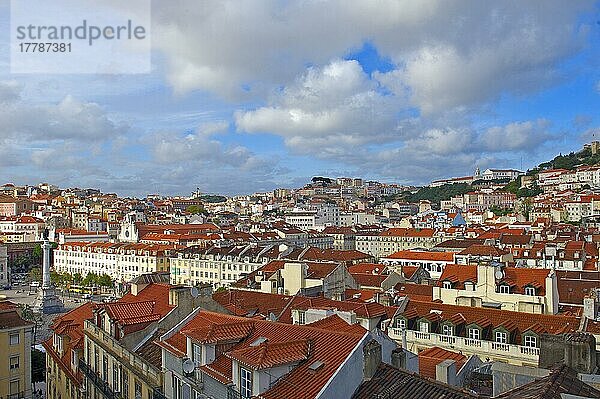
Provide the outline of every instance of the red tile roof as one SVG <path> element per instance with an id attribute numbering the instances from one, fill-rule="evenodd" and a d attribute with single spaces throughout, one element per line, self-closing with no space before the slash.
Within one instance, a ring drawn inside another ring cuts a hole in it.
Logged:
<path id="1" fill-rule="evenodd" d="M 419 374 L 424 377 L 435 379 L 436 377 L 436 366 L 443 361 L 448 360 L 454 360 L 456 363 L 456 371 L 457 373 L 467 360 L 465 355 L 450 351 L 437 347 L 432 347 L 418 353 L 419 369 Z"/>
<path id="2" fill-rule="evenodd" d="M 454 254 L 450 252 L 432 252 L 426 251 L 406 250 L 402 250 L 404 251 L 399 251 L 388 256 L 385 258 L 398 259 L 416 260 L 427 261 L 434 261 L 453 262 L 454 258 Z"/>
<path id="3" fill-rule="evenodd" d="M 250 346 L 228 352 L 226 356 L 254 369 L 259 370 L 292 363 L 297 363 L 307 359 L 310 354 L 311 346 L 311 340 L 307 339 L 270 343 L 268 340 L 256 346 L 250 345 Z"/>
<path id="4" fill-rule="evenodd" d="M 228 354 L 219 356 L 209 365 L 202 366 L 201 370 L 208 373 L 224 383 L 230 382 L 232 377 L 232 357 L 256 367 L 267 367 L 285 362 L 301 362 L 259 397 L 266 399 L 283 398 L 313 399 L 330 379 L 363 338 L 360 334 L 334 331 L 307 326 L 292 325 L 261 320 L 252 320 L 254 327 L 251 334 L 232 348 Z M 247 322 L 248 319 L 202 311 L 181 328 L 183 330 L 201 328 L 211 323 Z M 185 341 L 168 338 L 168 344 L 160 342 L 161 346 L 179 356 L 185 351 Z M 267 345 L 254 347 L 250 346 L 260 338 L 266 338 Z M 324 363 L 316 372 L 309 369 L 310 365 L 316 361 Z M 170 349 L 173 345 L 178 347 L 176 351 Z M 184 335 L 180 331 L 174 335 Z"/>

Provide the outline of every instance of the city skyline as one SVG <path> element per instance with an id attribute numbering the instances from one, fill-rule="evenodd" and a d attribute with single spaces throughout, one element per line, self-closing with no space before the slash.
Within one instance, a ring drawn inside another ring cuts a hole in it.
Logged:
<path id="1" fill-rule="evenodd" d="M 277 187 L 300 187 L 313 176 L 350 176 L 409 185 L 422 185 L 437 179 L 473 174 L 475 167 L 522 168 L 526 170 L 559 154 L 577 150 L 599 133 L 600 78 L 598 2 L 585 1 L 532 3 L 504 2 L 490 6 L 471 2 L 380 3 L 376 6 L 359 3 L 206 2 L 204 7 L 192 7 L 184 1 L 152 4 L 152 73 L 135 75 L 39 75 L 10 73 L 9 46 L 9 4 L 1 3 L 0 124 L 0 181 L 27 185 L 44 181 L 61 186 L 94 187 L 121 195 L 185 194 L 195 190 L 230 195 L 272 190 Z"/>

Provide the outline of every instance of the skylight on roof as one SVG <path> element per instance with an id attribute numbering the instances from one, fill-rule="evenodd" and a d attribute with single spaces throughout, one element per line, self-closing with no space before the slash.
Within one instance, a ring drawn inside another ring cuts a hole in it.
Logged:
<path id="1" fill-rule="evenodd" d="M 255 340 L 255 341 L 250 344 L 250 346 L 254 347 L 258 346 L 267 341 L 267 338 L 263 337 L 260 337 Z"/>
<path id="2" fill-rule="evenodd" d="M 309 367 L 309 370 L 314 371 L 316 371 L 320 369 L 324 366 L 324 362 L 319 360 L 314 361 Z"/>

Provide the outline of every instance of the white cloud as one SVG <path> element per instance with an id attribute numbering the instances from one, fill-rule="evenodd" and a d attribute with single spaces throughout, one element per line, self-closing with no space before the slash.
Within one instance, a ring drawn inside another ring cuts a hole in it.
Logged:
<path id="1" fill-rule="evenodd" d="M 530 121 L 510 123 L 504 126 L 497 126 L 489 128 L 481 135 L 482 150 L 493 152 L 500 151 L 525 151 L 530 152 L 535 150 L 543 143 L 557 138 L 548 131 L 550 122 L 541 118 L 535 121 Z"/>
<path id="2" fill-rule="evenodd" d="M 238 129 L 247 132 L 270 132 L 283 136 L 287 146 L 298 152 L 315 151 L 331 152 L 332 147 L 353 147 L 370 143 L 391 141 L 398 132 L 396 128 L 397 121 L 394 111 L 398 101 L 396 97 L 383 94 L 378 91 L 376 82 L 369 80 L 357 61 L 334 60 L 322 68 L 311 68 L 273 99 L 272 104 L 254 110 L 237 112 L 235 118 Z"/>
<path id="3" fill-rule="evenodd" d="M 333 58 L 361 46 L 366 39 L 372 41 L 381 53 L 396 62 L 397 70 L 387 76 L 389 86 L 404 87 L 411 95 L 415 104 L 426 112 L 435 112 L 453 107 L 468 106 L 492 99 L 504 91 L 520 93 L 536 89 L 557 78 L 556 66 L 564 57 L 582 48 L 585 30 L 578 31 L 577 18 L 583 10 L 593 10 L 593 1 L 546 1 L 543 8 L 533 2 L 511 1 L 489 4 L 463 0 L 450 2 L 441 0 L 414 1 L 348 2 L 343 0 L 291 2 L 252 0 L 240 2 L 233 0 L 205 1 L 200 8 L 194 0 L 180 0 L 158 4 L 153 12 L 155 19 L 155 47 L 166 55 L 169 82 L 180 92 L 198 89 L 207 90 L 228 98 L 243 98 L 249 95 L 262 95 L 302 74 L 306 64 L 324 66 Z"/>

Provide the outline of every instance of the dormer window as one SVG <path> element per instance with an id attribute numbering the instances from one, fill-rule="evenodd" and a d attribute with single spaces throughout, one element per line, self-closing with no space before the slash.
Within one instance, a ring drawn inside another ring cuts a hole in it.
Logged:
<path id="1" fill-rule="evenodd" d="M 251 398 L 253 395 L 253 389 L 252 391 L 253 383 L 253 375 L 252 370 L 247 369 L 243 367 L 240 367 L 239 372 L 240 378 L 239 376 L 240 382 L 240 394 L 242 398 Z"/>
<path id="2" fill-rule="evenodd" d="M 510 292 L 510 286 L 506 284 L 500 284 L 498 288 L 498 292 L 502 294 L 509 294 Z"/>
<path id="3" fill-rule="evenodd" d="M 421 321 L 419 324 L 419 331 L 425 333 L 429 333 L 429 322 L 425 321 Z"/>
<path id="4" fill-rule="evenodd" d="M 192 359 L 197 367 L 201 365 L 202 363 L 202 346 L 198 344 L 193 344 L 192 349 L 193 347 Z"/>
<path id="5" fill-rule="evenodd" d="M 452 289 L 452 283 L 449 281 L 443 281 L 442 286 L 445 289 Z"/>
<path id="6" fill-rule="evenodd" d="M 298 324 L 301 325 L 305 325 L 306 323 L 306 313 L 303 311 L 298 311 Z"/>
<path id="7" fill-rule="evenodd" d="M 535 296 L 536 294 L 536 289 L 534 287 L 528 286 L 524 289 L 525 295 Z"/>
<path id="8" fill-rule="evenodd" d="M 524 346 L 529 347 L 537 347 L 537 337 L 534 335 L 525 335 L 524 338 L 523 342 Z"/>
<path id="9" fill-rule="evenodd" d="M 478 328 L 474 327 L 468 330 L 468 338 L 476 340 L 479 340 L 481 336 L 481 332 Z"/>
<path id="10" fill-rule="evenodd" d="M 452 325 L 448 324 L 444 324 L 443 326 L 442 324 L 442 335 L 449 336 L 453 336 L 454 334 L 454 329 Z"/>
<path id="11" fill-rule="evenodd" d="M 501 343 L 504 344 L 508 343 L 508 335 L 506 332 L 502 331 L 497 331 L 495 335 L 495 340 L 497 343 Z"/>

